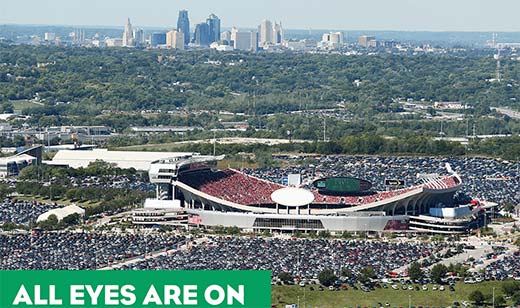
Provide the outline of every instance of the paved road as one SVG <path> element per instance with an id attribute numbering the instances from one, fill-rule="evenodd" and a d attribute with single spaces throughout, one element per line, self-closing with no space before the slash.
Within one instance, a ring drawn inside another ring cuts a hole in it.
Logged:
<path id="1" fill-rule="evenodd" d="M 479 238 L 475 236 L 471 236 L 465 241 L 459 242 L 462 244 L 471 245 L 475 247 L 475 249 L 465 249 L 464 252 L 443 260 L 438 263 L 448 266 L 450 263 L 454 264 L 458 263 L 462 263 L 472 257 L 476 260 L 478 260 L 485 257 L 488 253 L 492 252 L 492 245 L 487 241 L 483 239 Z M 430 268 L 434 266 L 432 265 Z"/>

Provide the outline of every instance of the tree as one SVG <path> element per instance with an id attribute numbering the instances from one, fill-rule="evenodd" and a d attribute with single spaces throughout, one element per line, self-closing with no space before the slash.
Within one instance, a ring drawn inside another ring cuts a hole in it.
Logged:
<path id="1" fill-rule="evenodd" d="M 278 274 L 278 278 L 285 284 L 286 284 L 291 281 L 293 281 L 293 278 L 291 274 L 287 272 L 281 272 Z"/>
<path id="2" fill-rule="evenodd" d="M 342 268 L 341 269 L 341 276 L 344 277 L 348 278 L 349 280 L 352 276 L 352 271 L 349 269 L 344 267 Z"/>
<path id="3" fill-rule="evenodd" d="M 360 270 L 360 272 L 359 281 L 364 284 L 369 282 L 372 279 L 377 277 L 377 276 L 373 268 L 369 266 L 366 267 Z"/>
<path id="4" fill-rule="evenodd" d="M 432 241 L 437 242 L 443 242 L 444 240 L 444 236 L 443 236 L 439 234 L 435 235 L 434 234 L 431 238 Z"/>
<path id="5" fill-rule="evenodd" d="M 445 278 L 446 274 L 448 271 L 447 267 L 445 265 L 441 264 L 438 264 L 434 265 L 431 271 L 431 279 L 437 283 L 441 283 L 442 279 Z"/>
<path id="6" fill-rule="evenodd" d="M 468 299 L 473 302 L 477 305 L 481 305 L 482 304 L 484 300 L 484 296 L 482 292 L 480 290 L 476 290 L 472 292 L 469 295 Z"/>
<path id="7" fill-rule="evenodd" d="M 24 229 L 24 227 L 23 225 L 19 225 L 13 222 L 7 221 L 9 222 L 5 222 L 1 227 L 4 231 L 10 231 L 16 229 Z"/>
<path id="8" fill-rule="evenodd" d="M 506 300 L 505 299 L 502 295 L 499 295 L 495 297 L 495 305 L 498 306 L 502 306 L 506 304 Z"/>
<path id="9" fill-rule="evenodd" d="M 343 231 L 341 235 L 342 238 L 347 239 L 352 238 L 352 236 L 351 232 L 347 231 Z"/>
<path id="10" fill-rule="evenodd" d="M 502 289 L 505 295 L 507 296 L 511 296 L 517 292 L 520 291 L 520 283 L 516 281 L 505 281 L 502 285 Z"/>
<path id="11" fill-rule="evenodd" d="M 226 227 L 225 230 L 226 234 L 233 235 L 241 234 L 240 233 L 240 228 L 236 226 L 232 226 L 230 227 Z"/>
<path id="12" fill-rule="evenodd" d="M 38 224 L 39 227 L 45 230 L 54 230 L 58 228 L 58 223 L 59 223 L 56 215 L 55 214 L 51 214 L 47 219 L 48 220 L 40 221 Z"/>
<path id="13" fill-rule="evenodd" d="M 325 286 L 329 286 L 333 284 L 337 279 L 336 275 L 334 274 L 333 270 L 329 269 L 324 269 L 318 274 L 318 278 L 321 284 Z"/>
<path id="14" fill-rule="evenodd" d="M 424 274 L 420 266 L 417 262 L 413 262 L 410 266 L 408 270 L 410 279 L 413 281 L 417 281 L 422 279 L 424 278 Z"/>
<path id="15" fill-rule="evenodd" d="M 321 231 L 319 231 L 318 236 L 321 238 L 329 238 L 331 235 L 329 231 L 323 230 Z"/>
<path id="16" fill-rule="evenodd" d="M 77 213 L 73 213 L 63 218 L 63 223 L 68 226 L 74 225 L 80 223 L 80 221 L 81 215 Z"/>
<path id="17" fill-rule="evenodd" d="M 516 292 L 512 297 L 512 300 L 515 305 L 520 305 L 520 291 Z"/>

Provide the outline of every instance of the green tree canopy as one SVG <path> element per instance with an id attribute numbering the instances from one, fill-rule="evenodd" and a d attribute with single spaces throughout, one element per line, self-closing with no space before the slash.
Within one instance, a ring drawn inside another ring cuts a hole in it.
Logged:
<path id="1" fill-rule="evenodd" d="M 318 274 L 318 278 L 321 284 L 325 286 L 329 286 L 333 284 L 336 280 L 337 278 L 333 270 L 329 269 L 324 269 Z"/>

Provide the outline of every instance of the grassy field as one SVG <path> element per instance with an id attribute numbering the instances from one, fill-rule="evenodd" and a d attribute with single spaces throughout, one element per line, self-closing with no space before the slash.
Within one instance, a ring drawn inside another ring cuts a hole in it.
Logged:
<path id="1" fill-rule="evenodd" d="M 21 113 L 22 110 L 26 108 L 41 106 L 41 104 L 35 103 L 28 100 L 16 100 L 12 101 L 9 101 L 12 103 L 13 107 L 15 113 Z"/>
<path id="2" fill-rule="evenodd" d="M 432 291 L 432 285 L 428 285 L 428 291 L 419 290 L 419 291 L 384 289 L 377 289 L 371 292 L 364 292 L 360 290 L 350 290 L 330 291 L 326 289 L 323 291 L 318 291 L 315 285 L 315 291 L 310 291 L 308 285 L 304 288 L 299 286 L 273 286 L 272 291 L 272 304 L 278 307 L 285 307 L 286 304 L 297 304 L 299 296 L 299 302 L 301 307 L 318 307 L 322 308 L 333 307 L 378 307 L 378 301 L 384 305 L 387 301 L 391 307 L 408 307 L 410 295 L 411 305 L 416 307 L 420 306 L 427 307 L 445 307 L 453 305 L 454 300 L 460 303 L 468 300 L 469 294 L 475 290 L 479 290 L 485 295 L 491 295 L 495 286 L 495 296 L 502 294 L 501 282 L 486 282 L 478 284 L 466 284 L 460 283 L 456 285 L 455 292 L 449 291 L 447 287 L 445 291 Z M 491 306 L 491 300 L 488 304 Z"/>

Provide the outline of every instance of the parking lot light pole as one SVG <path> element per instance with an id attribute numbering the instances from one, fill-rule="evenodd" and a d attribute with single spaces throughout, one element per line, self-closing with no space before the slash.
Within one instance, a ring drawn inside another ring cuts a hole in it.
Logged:
<path id="1" fill-rule="evenodd" d="M 408 296 L 409 302 L 409 306 L 407 307 L 411 308 L 411 295 Z"/>

